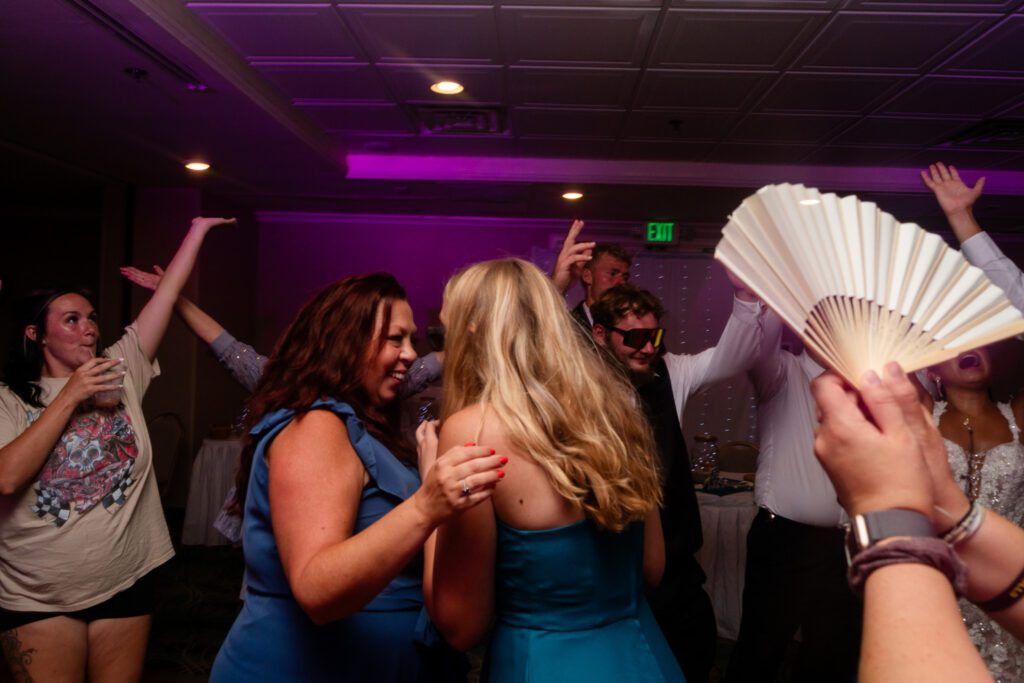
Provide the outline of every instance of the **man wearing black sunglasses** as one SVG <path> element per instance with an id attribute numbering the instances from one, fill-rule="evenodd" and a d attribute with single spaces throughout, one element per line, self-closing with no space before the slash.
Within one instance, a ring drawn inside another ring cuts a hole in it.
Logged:
<path id="1" fill-rule="evenodd" d="M 659 325 L 664 310 L 656 295 L 626 283 L 608 289 L 592 306 L 594 338 L 630 375 L 652 427 L 665 475 L 662 523 L 666 549 L 666 567 L 660 587 L 649 592 L 649 601 L 660 627 L 690 683 L 706 683 L 712 665 L 717 638 L 715 619 L 710 600 L 703 587 L 706 577 L 695 557 L 703 542 L 699 510 L 690 473 L 690 465 L 680 422 L 687 398 L 702 389 L 748 369 L 755 362 L 763 336 L 757 299 L 738 285 L 733 314 L 715 347 L 694 355 L 665 353 L 663 346 L 664 329 Z"/>

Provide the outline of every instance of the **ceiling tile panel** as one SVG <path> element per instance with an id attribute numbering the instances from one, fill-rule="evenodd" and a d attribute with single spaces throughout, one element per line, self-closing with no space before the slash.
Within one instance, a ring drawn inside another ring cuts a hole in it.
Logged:
<path id="1" fill-rule="evenodd" d="M 919 13 L 928 12 L 971 11 L 971 12 L 1004 11 L 1020 4 L 1020 0 L 935 0 L 931 1 L 923 0 L 851 0 L 846 9 L 899 11 Z"/>
<path id="2" fill-rule="evenodd" d="M 509 96 L 513 104 L 529 106 L 549 106 L 553 105 L 622 108 L 627 108 L 640 70 L 636 69 L 587 68 L 512 67 L 508 70 Z"/>
<path id="3" fill-rule="evenodd" d="M 965 77 L 930 76 L 923 78 L 884 106 L 879 113 L 916 114 L 950 116 L 982 117 L 1011 105 L 1024 94 L 1024 79 L 1009 79 Z"/>
<path id="4" fill-rule="evenodd" d="M 716 141 L 726 134 L 739 117 L 735 115 L 705 112 L 663 112 L 633 111 L 628 117 L 623 137 L 631 139 L 661 139 L 711 142 Z"/>
<path id="5" fill-rule="evenodd" d="M 221 3 L 189 3 L 188 7 L 216 30 L 244 56 L 251 59 L 265 57 L 324 57 L 362 61 L 367 61 L 340 18 L 328 4 L 312 4 L 291 6 L 286 4 L 233 6 Z"/>
<path id="6" fill-rule="evenodd" d="M 802 160 L 806 164 L 834 165 L 843 166 L 885 166 L 902 165 L 902 162 L 915 148 L 907 147 L 900 148 L 892 147 L 885 148 L 861 146 L 851 147 L 847 146 L 826 146 L 818 149 Z"/>
<path id="7" fill-rule="evenodd" d="M 369 65 L 329 64 L 312 62 L 298 63 L 255 61 L 251 65 L 293 100 L 321 100 L 379 102 L 392 102 L 392 99 L 375 69 Z"/>
<path id="8" fill-rule="evenodd" d="M 1002 168 L 1024 170 L 1024 158 L 1019 151 L 1002 151 L 936 148 L 910 155 L 905 161 L 907 166 L 923 168 L 929 164 L 938 161 L 969 169 L 989 169 Z"/>
<path id="9" fill-rule="evenodd" d="M 647 70 L 643 78 L 635 107 L 649 109 L 669 108 L 674 109 L 697 109 L 738 110 L 746 106 L 766 88 L 778 75 L 772 72 L 672 71 L 666 70 Z"/>
<path id="10" fill-rule="evenodd" d="M 521 137 L 517 140 L 516 150 L 519 155 L 530 157 L 570 158 L 610 158 L 612 153 L 612 143 L 605 139 L 570 139 Z"/>
<path id="11" fill-rule="evenodd" d="M 806 68 L 839 69 L 868 69 L 884 71 L 920 70 L 994 23 L 998 15 L 898 13 L 851 13 L 844 12 L 835 17 L 798 60 L 797 65 Z M 914 40 L 906 39 L 913 34 Z"/>
<path id="12" fill-rule="evenodd" d="M 330 131 L 344 131 L 353 132 L 362 131 L 370 133 L 402 133 L 413 134 L 415 130 L 406 114 L 399 106 L 388 106 L 322 104 L 304 104 L 299 108 Z"/>
<path id="13" fill-rule="evenodd" d="M 615 151 L 615 158 L 622 159 L 640 159 L 690 161 L 702 161 L 716 146 L 712 143 L 639 140 L 624 140 L 616 144 Z"/>
<path id="14" fill-rule="evenodd" d="M 728 140 L 732 142 L 745 141 L 772 143 L 819 143 L 831 137 L 838 129 L 849 126 L 857 121 L 857 117 L 835 116 L 806 116 L 763 114 L 751 114 L 743 119 L 729 135 Z"/>
<path id="15" fill-rule="evenodd" d="M 987 71 L 1024 73 L 1024 15 L 1016 15 L 1001 23 L 994 29 L 957 54 L 942 67 L 942 71 Z"/>
<path id="16" fill-rule="evenodd" d="M 795 164 L 818 148 L 814 145 L 770 145 L 750 143 L 737 144 L 733 143 L 723 143 L 715 148 L 704 161 L 720 163 L 756 163 L 779 164 Z M 784 182 L 785 178 L 781 178 L 776 182 Z"/>
<path id="17" fill-rule="evenodd" d="M 807 41 L 828 15 L 824 12 L 768 11 L 713 11 L 672 9 L 668 12 L 659 32 L 651 67 L 692 67 L 725 66 L 782 68 Z"/>
<path id="18" fill-rule="evenodd" d="M 512 129 L 516 135 L 531 136 L 614 138 L 622 121 L 624 111 L 598 110 L 568 110 L 517 108 L 511 113 Z"/>
<path id="19" fill-rule="evenodd" d="M 338 5 L 339 10 L 374 60 L 385 62 L 429 61 L 455 63 L 493 63 L 499 61 L 498 44 L 493 8 L 489 6 L 434 7 L 402 5 Z"/>
<path id="20" fill-rule="evenodd" d="M 758 112 L 814 112 L 837 113 L 863 113 L 869 111 L 886 97 L 896 92 L 897 88 L 910 84 L 913 77 L 886 75 L 859 75 L 788 73 L 781 77 L 771 90 L 755 107 Z"/>
<path id="21" fill-rule="evenodd" d="M 443 105 L 462 104 L 499 104 L 505 101 L 505 80 L 504 69 L 499 66 L 438 65 L 426 64 L 410 66 L 383 64 L 377 67 L 390 86 L 400 102 L 425 103 Z M 465 89 L 462 93 L 454 95 L 441 95 L 430 90 L 430 85 L 442 80 L 455 81 L 463 85 Z"/>
<path id="22" fill-rule="evenodd" d="M 958 130 L 971 124 L 971 120 L 934 119 L 924 117 L 910 118 L 883 117 L 879 116 L 864 119 L 840 135 L 832 143 L 842 145 L 929 145 L 945 140 Z"/>
<path id="23" fill-rule="evenodd" d="M 503 6 L 500 11 L 501 37 L 509 64 L 572 64 L 584 66 L 640 67 L 658 14 L 656 9 L 607 8 L 603 9 L 580 9 L 517 7 Z"/>
<path id="24" fill-rule="evenodd" d="M 842 4 L 845 0 L 672 0 L 672 6 L 687 8 L 746 9 L 767 9 L 771 10 L 790 9 L 832 10 Z"/>

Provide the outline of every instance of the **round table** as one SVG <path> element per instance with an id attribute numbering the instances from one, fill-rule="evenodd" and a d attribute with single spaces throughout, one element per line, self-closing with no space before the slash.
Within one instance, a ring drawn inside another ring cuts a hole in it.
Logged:
<path id="1" fill-rule="evenodd" d="M 213 527 L 213 523 L 222 507 L 228 492 L 234 483 L 234 478 L 242 448 L 242 442 L 238 440 L 204 439 L 193 463 L 181 541 L 185 545 L 203 545 L 207 546 L 226 545 L 231 542 Z"/>
<path id="2" fill-rule="evenodd" d="M 722 496 L 701 492 L 697 493 L 701 517 L 704 542 L 697 558 L 707 575 L 706 590 L 712 601 L 717 622 L 719 636 L 733 640 L 737 637 L 741 614 L 746 555 L 746 537 L 757 511 L 751 490 Z"/>

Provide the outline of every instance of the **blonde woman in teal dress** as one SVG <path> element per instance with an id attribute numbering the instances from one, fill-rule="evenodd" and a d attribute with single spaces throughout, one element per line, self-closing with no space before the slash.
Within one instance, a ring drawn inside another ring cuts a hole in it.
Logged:
<path id="1" fill-rule="evenodd" d="M 467 442 L 487 443 L 509 458 L 506 477 L 487 501 L 438 528 L 435 547 L 428 546 L 427 560 L 432 562 L 433 582 L 425 597 L 436 626 L 455 648 L 466 649 L 490 634 L 483 681 L 591 681 L 681 681 L 685 680 L 644 599 L 644 583 L 657 584 L 665 563 L 658 512 L 661 494 L 653 440 L 626 379 L 610 369 L 581 335 L 557 291 L 541 271 L 525 261 L 509 259 L 473 265 L 455 276 L 446 287 L 442 319 L 446 326 L 445 393 L 439 451 Z"/>

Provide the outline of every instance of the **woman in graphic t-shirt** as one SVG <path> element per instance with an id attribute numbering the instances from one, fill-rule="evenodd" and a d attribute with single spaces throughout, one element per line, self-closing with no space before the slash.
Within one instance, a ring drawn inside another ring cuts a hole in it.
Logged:
<path id="1" fill-rule="evenodd" d="M 178 296 L 194 264 L 202 242 L 210 228 L 233 221 L 219 218 L 196 218 L 156 291 L 118 341 L 106 349 L 98 348 L 97 312 L 81 291 L 55 289 L 27 297 L 19 307 L 14 343 L 0 382 L 0 640 L 7 663 L 17 680 L 83 680 L 138 681 L 142 671 L 153 605 L 152 571 L 174 555 L 161 509 L 141 402 L 150 380 L 160 372 L 154 358 Z"/>

